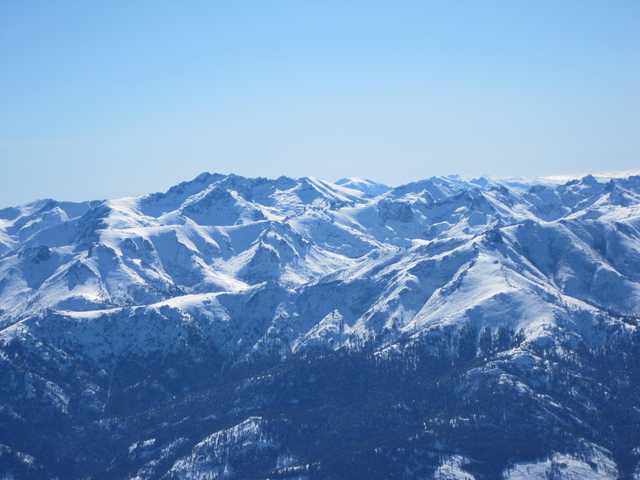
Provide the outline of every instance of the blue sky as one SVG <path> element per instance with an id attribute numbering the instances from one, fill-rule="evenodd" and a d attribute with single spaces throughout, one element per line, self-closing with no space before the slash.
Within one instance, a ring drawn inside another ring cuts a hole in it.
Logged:
<path id="1" fill-rule="evenodd" d="M 8 205 L 45 197 L 80 199 L 113 197 L 159 190 L 204 171 L 233 172 L 247 176 L 312 175 L 331 180 L 344 176 L 366 176 L 392 185 L 437 174 L 520 176 L 640 169 L 640 2 L 634 1 L 386 1 L 136 1 L 86 2 L 4 0 L 0 4 L 0 205 Z"/>

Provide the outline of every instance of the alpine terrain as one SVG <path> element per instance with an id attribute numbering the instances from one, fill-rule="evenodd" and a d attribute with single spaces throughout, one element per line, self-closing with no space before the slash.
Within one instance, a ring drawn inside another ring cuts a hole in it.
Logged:
<path id="1" fill-rule="evenodd" d="M 78 203 L 46 200 L 0 210 L 0 479 L 263 479 L 458 479 L 640 479 L 640 176 L 578 178 L 570 181 L 435 177 L 393 188 L 364 179 L 348 178 L 332 183 L 313 178 L 257 178 L 205 173 L 166 191 L 133 198 Z"/>

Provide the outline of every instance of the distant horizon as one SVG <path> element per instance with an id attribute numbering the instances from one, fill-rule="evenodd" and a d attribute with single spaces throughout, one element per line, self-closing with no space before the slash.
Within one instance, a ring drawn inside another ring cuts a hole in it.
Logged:
<path id="1" fill-rule="evenodd" d="M 247 176 L 314 176 L 328 180 L 365 174 L 380 182 L 397 186 L 426 176 L 452 174 L 498 177 L 567 176 L 575 172 L 629 170 L 640 164 L 640 91 L 640 2 L 551 1 L 527 2 L 399 2 L 251 2 L 128 2 L 117 0 L 103 4 L 62 2 L 0 2 L 0 154 L 2 181 L 0 205 L 17 205 L 35 198 L 115 198 L 152 190 L 204 171 L 225 171 Z"/>
<path id="2" fill-rule="evenodd" d="M 383 182 L 362 175 L 343 177 L 331 180 L 313 175 L 293 176 L 286 175 L 266 176 L 251 176 L 241 175 L 233 172 L 203 171 L 196 175 L 189 178 L 178 179 L 162 188 L 126 195 L 118 196 L 83 198 L 69 198 L 46 196 L 34 198 L 23 202 L 8 204 L 0 204 L 0 210 L 49 200 L 76 203 L 113 200 L 128 198 L 135 198 L 151 194 L 164 192 L 176 185 L 193 181 L 204 174 L 229 176 L 233 175 L 248 179 L 260 179 L 275 180 L 279 178 L 289 178 L 295 180 L 306 178 L 311 178 L 334 184 L 342 180 L 357 179 L 371 182 L 391 189 L 433 178 L 457 178 L 468 181 L 484 178 L 489 180 L 509 182 L 547 182 L 551 184 L 561 184 L 591 176 L 600 181 L 605 181 L 618 178 L 627 178 L 633 176 L 640 176 L 640 169 L 635 170 L 628 170 L 601 172 L 584 172 L 579 174 L 555 175 L 521 176 L 464 175 L 454 173 L 442 175 L 428 175 L 424 177 L 413 179 L 407 182 L 395 184 Z"/>

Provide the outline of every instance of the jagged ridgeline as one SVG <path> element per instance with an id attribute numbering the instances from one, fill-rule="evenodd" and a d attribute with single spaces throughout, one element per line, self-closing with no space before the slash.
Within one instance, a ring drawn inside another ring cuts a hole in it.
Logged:
<path id="1" fill-rule="evenodd" d="M 0 210 L 0 478 L 27 479 L 578 479 L 640 479 L 640 177 L 576 179 L 567 183 L 437 177 L 393 188 L 355 177 L 331 183 L 312 178 L 251 179 L 233 175 L 205 174 L 163 192 L 134 198 L 76 203 L 46 200 Z"/>

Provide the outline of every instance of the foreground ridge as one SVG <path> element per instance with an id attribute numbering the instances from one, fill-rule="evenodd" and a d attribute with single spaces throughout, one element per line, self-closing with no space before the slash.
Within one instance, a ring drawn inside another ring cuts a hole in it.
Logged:
<path id="1" fill-rule="evenodd" d="M 11 478 L 135 478 L 139 479 L 296 478 L 510 479 L 531 478 L 640 478 L 640 176 L 603 178 L 590 175 L 570 181 L 435 177 L 392 188 L 360 177 L 330 182 L 314 178 L 257 178 L 205 173 L 160 193 L 114 200 L 78 202 L 38 201 L 0 211 L 0 473 Z"/>

